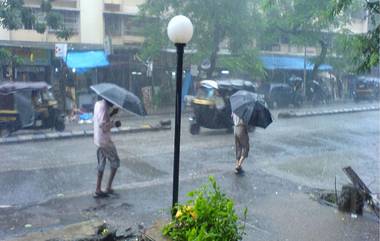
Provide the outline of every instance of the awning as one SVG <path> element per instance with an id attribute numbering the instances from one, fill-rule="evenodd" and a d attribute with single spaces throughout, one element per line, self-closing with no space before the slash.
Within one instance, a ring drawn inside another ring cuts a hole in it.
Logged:
<path id="1" fill-rule="evenodd" d="M 303 70 L 304 68 L 304 59 L 303 57 L 293 56 L 287 56 L 269 55 L 260 56 L 265 68 L 266 69 L 273 70 L 277 69 L 290 70 Z M 323 64 L 319 66 L 319 70 L 325 71 L 330 70 L 332 70 L 332 66 L 325 64 Z M 312 70 L 314 66 L 310 61 L 306 60 L 306 70 Z"/>
<path id="2" fill-rule="evenodd" d="M 78 52 L 68 52 L 67 55 L 66 59 L 66 63 L 69 68 L 82 69 L 86 69 L 100 67 L 109 65 L 106 55 L 103 51 L 82 51 Z"/>

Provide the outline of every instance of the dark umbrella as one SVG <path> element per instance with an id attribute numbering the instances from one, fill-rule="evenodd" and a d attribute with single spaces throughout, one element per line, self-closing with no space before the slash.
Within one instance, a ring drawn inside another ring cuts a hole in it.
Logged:
<path id="1" fill-rule="evenodd" d="M 244 123 L 254 126 L 265 128 L 272 122 L 272 118 L 269 110 L 265 107 L 265 103 L 261 99 L 258 94 L 244 90 L 240 90 L 231 96 L 230 99 L 231 107 L 232 111 L 244 121 Z"/>
<path id="2" fill-rule="evenodd" d="M 102 84 L 93 85 L 89 87 L 100 96 L 118 107 L 139 115 L 144 115 L 146 114 L 140 99 L 136 95 L 114 84 L 110 83 L 100 83 Z"/>

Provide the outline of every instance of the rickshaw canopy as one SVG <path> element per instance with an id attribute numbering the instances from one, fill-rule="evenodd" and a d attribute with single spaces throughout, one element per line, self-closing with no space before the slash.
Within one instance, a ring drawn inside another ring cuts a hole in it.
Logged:
<path id="1" fill-rule="evenodd" d="M 41 90 L 50 88 L 50 84 L 49 86 L 46 82 L 6 82 L 0 84 L 0 94 L 7 95 L 5 94 L 10 94 L 19 91 L 28 90 L 32 91 L 37 90 Z"/>
<path id="2" fill-rule="evenodd" d="M 242 90 L 244 89 L 254 91 L 256 88 L 255 84 L 250 81 L 246 80 L 238 79 L 224 79 L 222 80 L 203 80 L 200 82 L 201 86 L 208 88 L 219 89 L 231 89 Z"/>

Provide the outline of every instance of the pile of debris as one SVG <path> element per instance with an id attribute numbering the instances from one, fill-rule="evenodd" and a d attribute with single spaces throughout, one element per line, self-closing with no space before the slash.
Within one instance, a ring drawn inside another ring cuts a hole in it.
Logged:
<path id="1" fill-rule="evenodd" d="M 319 195 L 319 199 L 324 203 L 338 208 L 340 211 L 358 215 L 362 215 L 366 203 L 378 218 L 380 218 L 380 202 L 377 195 L 373 194 L 370 190 L 353 169 L 349 166 L 343 168 L 344 173 L 346 174 L 352 183 L 343 185 L 342 190 L 338 193 L 335 187 L 335 193 L 329 193 L 323 192 Z"/>

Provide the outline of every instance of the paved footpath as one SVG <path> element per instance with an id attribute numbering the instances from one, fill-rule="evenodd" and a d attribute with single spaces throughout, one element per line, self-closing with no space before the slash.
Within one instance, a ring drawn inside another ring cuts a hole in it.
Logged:
<path id="1" fill-rule="evenodd" d="M 273 118 L 297 118 L 311 116 L 328 115 L 337 114 L 380 110 L 380 106 L 378 102 L 362 102 L 358 103 L 348 102 L 343 102 L 326 105 L 312 106 L 305 106 L 302 108 L 288 108 L 271 110 Z M 25 130 L 19 131 L 9 137 L 1 138 L 0 136 L 0 144 L 9 144 L 56 139 L 61 139 L 90 136 L 93 135 L 92 123 L 66 122 L 66 130 L 63 132 L 57 132 L 53 130 L 41 130 L 37 131 L 33 130 Z M 139 117 L 128 115 L 121 115 L 122 126 L 119 128 L 113 128 L 112 133 L 132 133 L 149 131 L 170 130 L 171 126 L 170 123 L 163 126 L 162 121 L 166 121 L 174 118 L 173 112 L 166 110 L 162 113 L 158 112 L 146 117 Z M 189 114 L 185 112 L 183 116 Z"/>
<path id="2" fill-rule="evenodd" d="M 0 144 L 11 144 L 27 142 L 38 141 L 42 141 L 56 139 L 62 139 L 82 137 L 91 136 L 93 135 L 93 124 L 90 122 L 80 123 L 72 121 L 67 121 L 65 131 L 61 132 L 57 132 L 54 130 L 21 130 L 15 133 L 8 137 L 0 138 Z M 152 115 L 154 116 L 142 117 L 138 117 L 124 116 L 120 118 L 122 125 L 120 128 L 113 128 L 110 132 L 117 133 L 133 133 L 150 131 L 171 130 L 171 123 L 162 123 L 162 121 L 167 122 L 170 116 L 164 115 Z"/>

